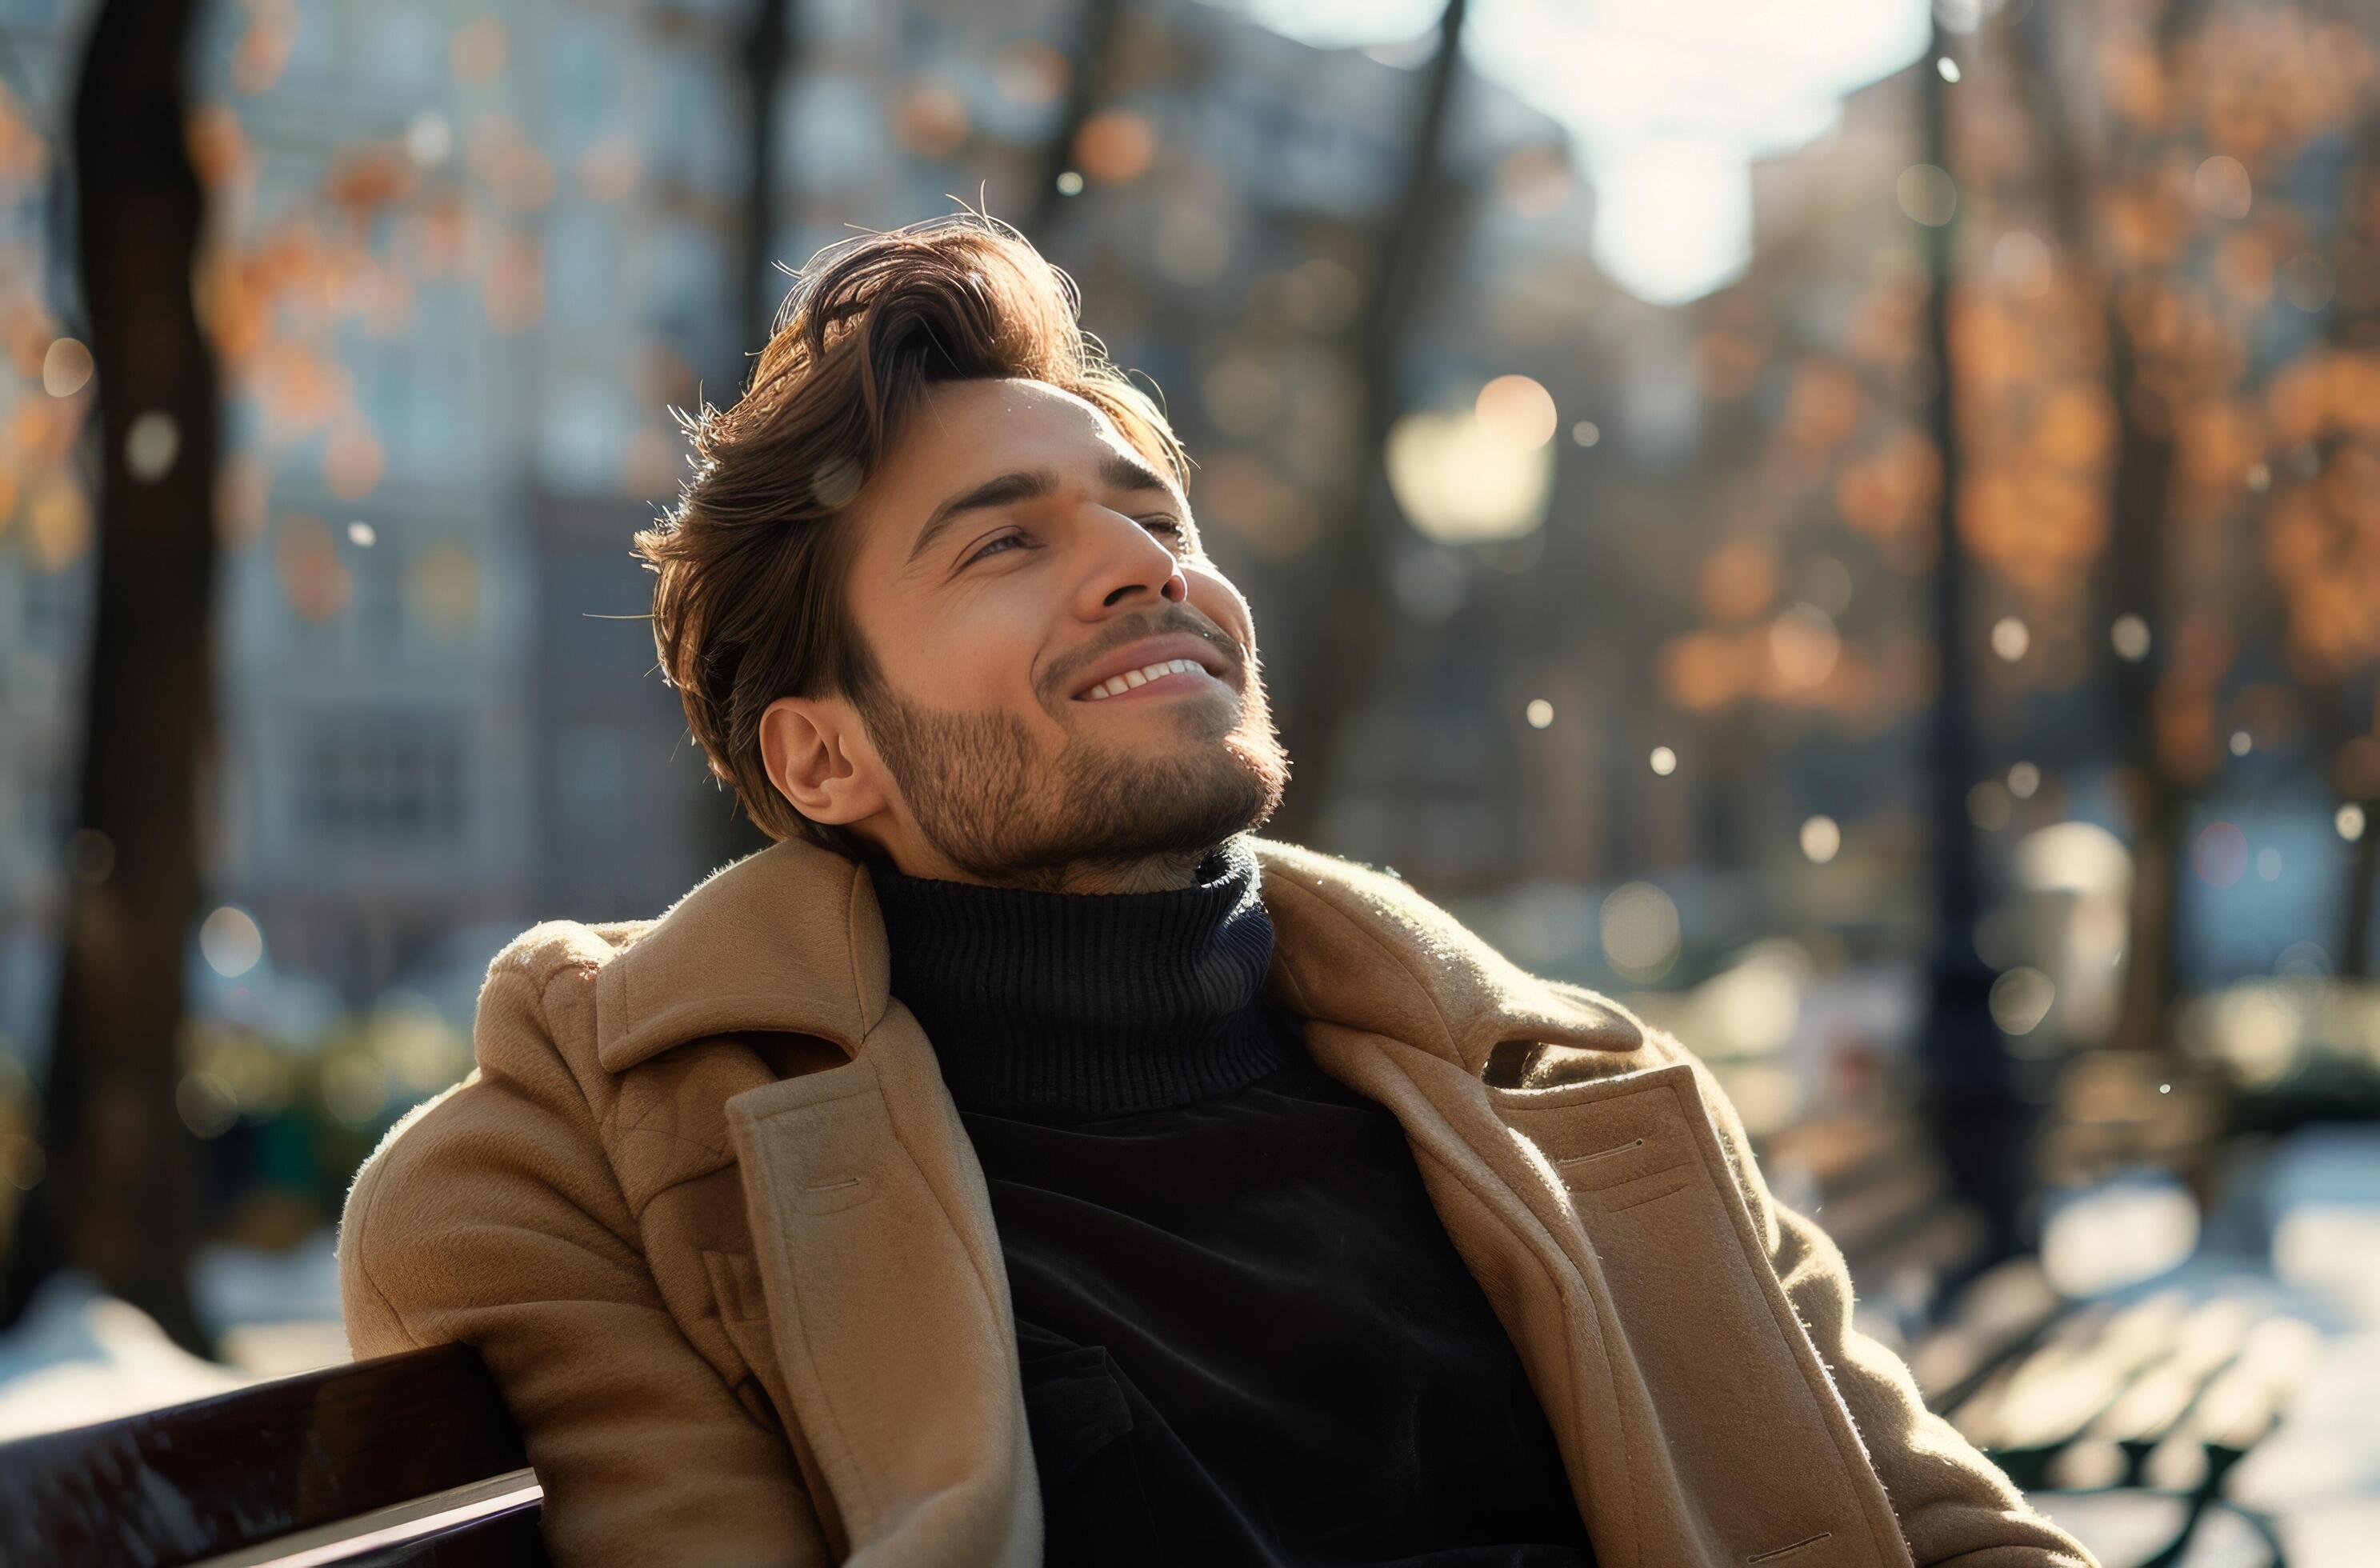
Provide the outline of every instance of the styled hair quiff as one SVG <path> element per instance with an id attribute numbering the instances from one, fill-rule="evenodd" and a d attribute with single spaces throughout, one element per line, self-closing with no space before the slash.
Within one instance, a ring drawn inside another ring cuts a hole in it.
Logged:
<path id="1" fill-rule="evenodd" d="M 657 576 L 650 620 L 661 665 L 717 781 L 733 788 L 750 820 L 774 841 L 798 834 L 846 854 L 857 847 L 843 830 L 805 819 L 771 784 L 761 758 L 761 715 L 780 697 L 844 696 L 865 709 L 882 688 L 879 665 L 847 614 L 845 581 L 856 531 L 837 519 L 872 475 L 926 387 L 956 380 L 1019 378 L 1044 382 L 1099 407 L 1138 450 L 1186 483 L 1186 456 L 1160 408 L 1110 362 L 1102 345 L 1080 327 L 1077 286 L 1010 225 L 971 212 L 843 241 L 820 251 L 800 273 L 745 393 L 731 407 L 679 416 L 693 443 L 693 471 L 673 509 L 634 539 L 635 551 Z"/>

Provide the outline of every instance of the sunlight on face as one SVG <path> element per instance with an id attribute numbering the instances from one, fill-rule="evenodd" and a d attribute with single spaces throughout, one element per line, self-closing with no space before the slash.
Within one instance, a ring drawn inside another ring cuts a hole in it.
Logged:
<path id="1" fill-rule="evenodd" d="M 1003 379 L 944 383 L 929 391 L 851 510 L 859 531 L 848 585 L 854 623 L 875 654 L 887 688 L 857 703 L 892 781 L 892 851 L 899 861 L 906 829 L 957 872 L 982 881 L 1060 884 L 1075 871 L 1200 852 L 1269 818 L 1287 773 L 1266 701 L 1247 602 L 1206 556 L 1182 492 L 1090 403 L 1040 382 Z"/>

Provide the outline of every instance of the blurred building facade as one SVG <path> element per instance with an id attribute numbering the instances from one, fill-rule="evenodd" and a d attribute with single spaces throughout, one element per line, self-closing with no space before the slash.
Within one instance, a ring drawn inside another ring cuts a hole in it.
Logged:
<path id="1" fill-rule="evenodd" d="M 1923 589 L 1934 550 L 1917 232 L 1896 186 L 1913 158 L 1915 67 L 1849 96 L 1836 132 L 1755 170 L 1755 257 L 1745 276 L 1686 309 L 1655 309 L 1622 293 L 1590 261 L 1597 210 L 1564 128 L 1464 63 L 1423 200 L 1419 270 L 1385 389 L 1364 385 L 1366 302 L 1412 163 L 1430 36 L 1368 49 L 1313 49 L 1199 0 L 1117 5 L 796 4 L 774 43 L 742 0 L 514 0 L 391 11 L 351 0 L 263 0 L 213 12 L 193 143 L 217 207 L 221 257 L 204 289 L 234 390 L 222 628 L 225 741 L 214 894 L 256 915 L 273 966 L 317 977 L 355 1005 L 426 963 L 452 965 L 451 932 L 651 914 L 752 838 L 710 781 L 654 667 L 629 536 L 674 497 L 686 443 L 667 410 L 729 401 L 786 278 L 752 266 L 973 202 L 1020 225 L 1083 285 L 1088 325 L 1160 387 L 1198 464 L 1192 491 L 1213 551 L 1253 600 L 1277 694 L 1329 656 L 1315 606 L 1336 568 L 1315 542 L 1363 511 L 1397 627 L 1339 737 L 1316 840 L 1461 900 L 1531 964 L 1593 981 L 1679 979 L 1752 936 L 1779 930 L 1887 959 L 1920 950 L 1925 918 L 1918 746 L 1933 676 Z M 45 346 L 74 327 L 47 181 L 72 55 L 54 0 L 6 0 L 0 281 L 16 373 L 0 391 L 17 455 L 15 522 L 0 550 L 0 921 L 11 934 L 5 1028 L 28 1035 L 63 896 L 88 528 L 73 449 L 89 393 L 45 375 Z M 2115 820 L 2095 691 L 2008 687 L 1991 665 L 1982 715 L 1997 748 L 1975 809 L 2014 834 L 2072 812 Z M 1483 386 L 1512 376 L 1536 388 L 1552 425 L 1519 456 L 1476 444 Z M 2033 669 L 2076 662 L 2091 631 L 1989 587 L 1988 614 L 2025 621 Z M 1662 964 L 1617 964 L 1608 899 L 1646 887 Z M 1366 481 L 1366 394 L 1401 411 L 1388 485 Z M 2031 261 L 1988 236 L 1969 269 L 1986 278 Z M 1507 496 L 1500 518 L 1432 510 L 1466 491 Z"/>

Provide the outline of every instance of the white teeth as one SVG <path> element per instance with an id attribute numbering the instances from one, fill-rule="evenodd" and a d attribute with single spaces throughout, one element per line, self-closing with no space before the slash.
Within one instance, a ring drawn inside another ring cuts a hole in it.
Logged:
<path id="1" fill-rule="evenodd" d="M 1085 695 L 1086 699 L 1100 700 L 1171 675 L 1203 671 L 1203 666 L 1194 660 L 1176 659 L 1153 663 L 1111 678 L 1089 689 Z"/>

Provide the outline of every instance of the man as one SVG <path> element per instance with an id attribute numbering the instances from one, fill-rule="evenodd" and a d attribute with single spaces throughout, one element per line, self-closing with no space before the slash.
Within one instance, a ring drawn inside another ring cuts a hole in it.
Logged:
<path id="1" fill-rule="evenodd" d="M 1523 974 L 1393 877 L 1257 837 L 1285 785 L 1247 603 L 1204 553 L 1165 419 L 1079 333 L 1072 286 L 1011 232 L 965 217 L 855 241 L 817 261 L 741 402 L 698 423 L 698 468 L 674 515 L 638 541 L 656 571 L 656 645 L 713 770 L 777 845 L 720 870 L 654 921 L 537 926 L 495 959 L 480 1001 L 475 1073 L 395 1127 L 356 1180 L 342 1233 L 346 1316 L 358 1356 L 457 1340 L 480 1349 L 526 1433 L 558 1563 L 1186 1563 L 2082 1565 L 2091 1560 L 1920 1401 L 1902 1365 L 1852 1329 L 1842 1259 L 1820 1231 L 1771 1198 L 1728 1100 L 1694 1056 L 1596 994 Z"/>

